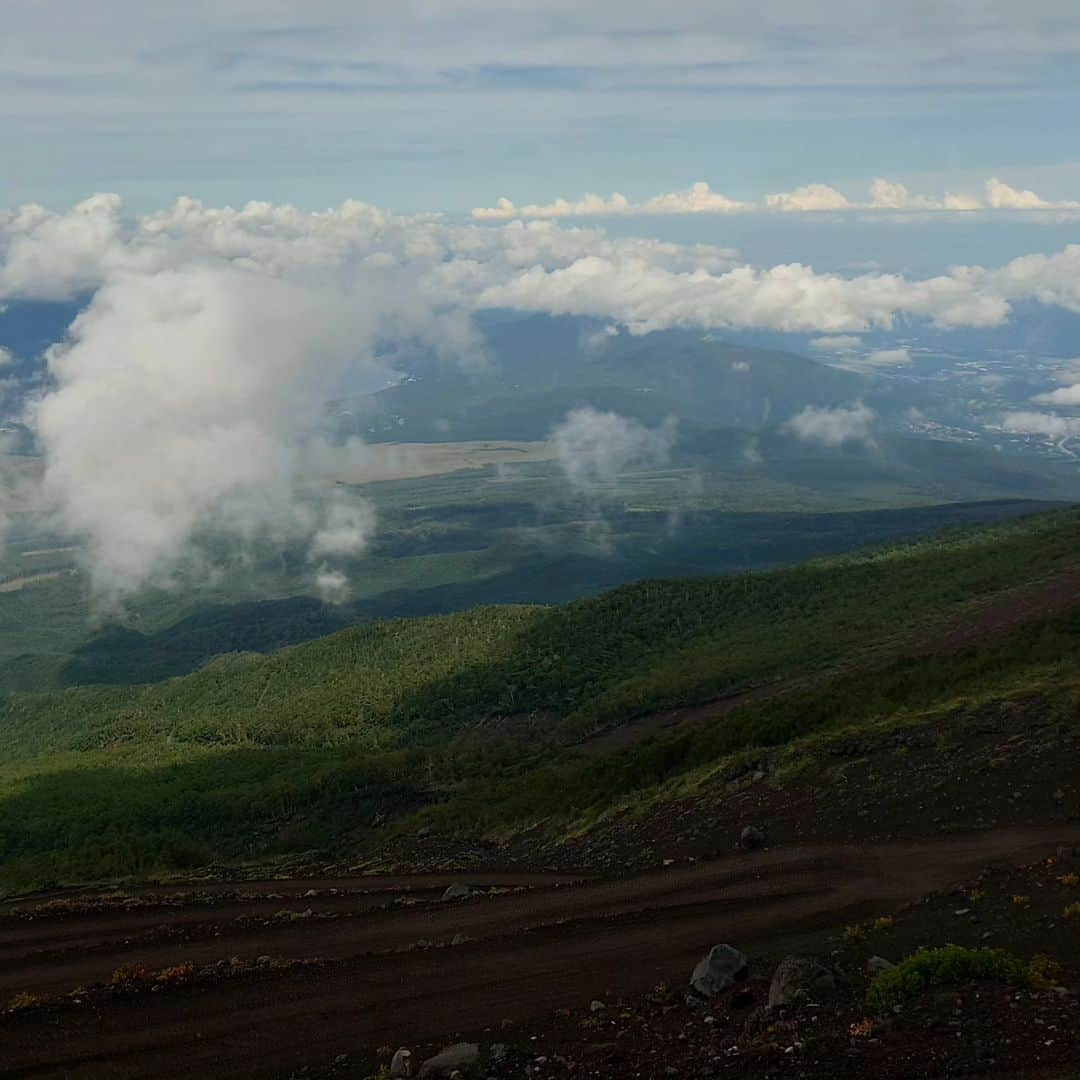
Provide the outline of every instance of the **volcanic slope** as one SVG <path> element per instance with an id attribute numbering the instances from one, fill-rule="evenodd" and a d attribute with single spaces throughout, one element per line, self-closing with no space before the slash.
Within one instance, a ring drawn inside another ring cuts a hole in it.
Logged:
<path id="1" fill-rule="evenodd" d="M 540 823 L 554 836 L 634 799 L 658 798 L 673 785 L 692 783 L 730 757 L 837 728 L 873 724 L 948 704 L 1044 690 L 1065 709 L 1073 692 L 1079 630 L 1070 611 L 1080 579 L 1080 512 L 1070 509 L 766 573 L 680 581 L 646 581 L 561 607 L 492 607 L 450 616 L 365 625 L 270 655 L 225 655 L 194 674 L 142 687 L 94 687 L 5 697 L 0 718 L 0 886 L 9 891 L 48 884 L 180 872 L 211 863 L 247 864 L 346 851 L 372 858 L 423 828 L 437 835 L 505 838 Z"/>
<path id="2" fill-rule="evenodd" d="M 1080 512 L 1064 511 L 763 574 L 679 582 L 646 582 L 561 608 L 501 608 L 358 628 L 266 657 L 226 656 L 193 675 L 141 688 L 87 688 L 5 700 L 0 838 L 6 890 L 52 887 L 0 904 L 0 1073 L 18 1076 L 374 1076 L 389 1063 L 378 1048 L 410 1044 L 419 1059 L 462 1037 L 480 1043 L 486 1075 L 692 1077 L 1002 1075 L 1049 1080 L 1074 1075 L 1080 996 L 1080 857 Z M 947 946 L 1004 948 L 1004 983 L 969 981 L 952 958 L 943 992 L 914 988 L 900 1015 L 872 1009 L 867 959 Z M 814 956 L 833 971 L 834 994 L 765 1014 L 771 972 L 790 953 Z M 688 969 L 716 942 L 733 942 L 750 958 L 750 981 L 704 1005 L 686 999 Z M 71 887 L 62 882 L 159 876 L 160 881 Z M 739 849 L 747 825 L 765 850 Z"/>

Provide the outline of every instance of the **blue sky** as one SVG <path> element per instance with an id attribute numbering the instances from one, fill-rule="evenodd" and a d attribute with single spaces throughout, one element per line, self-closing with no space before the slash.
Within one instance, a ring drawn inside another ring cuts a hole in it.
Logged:
<path id="1" fill-rule="evenodd" d="M 123 0 L 2 0 L 5 28 L 0 44 L 1 206 L 33 200 L 59 208 L 100 189 L 120 192 L 136 210 L 158 207 L 184 192 L 218 204 L 264 199 L 320 208 L 353 196 L 401 210 L 463 213 L 505 195 L 519 203 L 617 190 L 637 200 L 703 180 L 737 200 L 818 181 L 858 193 L 880 175 L 926 190 L 975 186 L 992 174 L 1051 199 L 1080 198 L 1080 155 L 1075 118 L 1080 104 L 1080 15 L 1073 0 L 942 0 L 896 4 L 838 0 L 716 3 L 477 0 L 282 3 L 278 0 L 165 3 Z"/>

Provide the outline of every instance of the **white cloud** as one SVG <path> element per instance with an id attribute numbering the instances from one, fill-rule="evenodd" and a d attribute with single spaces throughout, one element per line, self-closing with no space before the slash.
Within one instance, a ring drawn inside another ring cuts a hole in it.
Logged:
<path id="1" fill-rule="evenodd" d="M 876 411 L 861 403 L 852 405 L 833 408 L 808 406 L 785 423 L 784 428 L 802 441 L 819 443 L 829 447 L 838 447 L 848 443 L 860 443 L 873 447 L 872 427 L 877 418 Z"/>
<path id="2" fill-rule="evenodd" d="M 940 205 L 929 197 L 913 194 L 901 183 L 879 178 L 872 183 L 870 194 L 870 207 L 877 209 L 907 210 L 916 209 L 934 209 Z"/>
<path id="3" fill-rule="evenodd" d="M 310 548 L 311 558 L 330 556 L 342 557 L 358 555 L 362 552 L 375 528 L 375 508 L 367 501 L 353 503 L 333 503 L 327 511 L 325 521 L 312 537 Z"/>
<path id="4" fill-rule="evenodd" d="M 123 275 L 101 288 L 72 326 L 70 339 L 49 351 L 49 368 L 56 385 L 33 406 L 32 420 L 45 452 L 44 492 L 57 505 L 61 527 L 83 539 L 97 591 L 113 598 L 153 580 L 163 584 L 189 554 L 192 537 L 205 530 L 222 531 L 247 542 L 261 535 L 302 536 L 318 524 L 318 508 L 298 496 L 303 445 L 319 425 L 323 403 L 344 371 L 371 365 L 371 345 L 380 322 L 371 307 L 328 287 L 316 289 L 242 269 L 194 266 L 145 275 Z M 343 525 L 331 518 L 318 549 L 329 550 Z"/>
<path id="5" fill-rule="evenodd" d="M 667 214 L 721 214 L 767 212 L 810 214 L 850 212 L 875 213 L 895 221 L 920 220 L 920 214 L 939 213 L 1061 211 L 1080 211 L 1080 201 L 1047 201 L 1031 191 L 1016 189 L 996 178 L 985 181 L 983 197 L 947 192 L 940 196 L 913 193 L 901 182 L 878 177 L 871 185 L 868 199 L 851 198 L 829 184 L 813 183 L 785 192 L 767 194 L 756 201 L 734 200 L 710 188 L 709 184 L 701 180 L 685 190 L 657 195 L 636 204 L 617 192 L 605 197 L 589 193 L 578 200 L 557 199 L 549 203 L 518 206 L 504 196 L 492 207 L 474 208 L 473 217 L 480 221 L 509 220 L 516 218 L 559 218 Z M 1050 223 L 1061 219 L 1031 214 L 1026 220 Z"/>
<path id="6" fill-rule="evenodd" d="M 825 335 L 813 339 L 808 343 L 812 349 L 819 352 L 848 353 L 856 351 L 862 347 L 862 339 L 855 335 Z"/>
<path id="7" fill-rule="evenodd" d="M 57 299 L 88 291 L 97 285 L 108 271 L 121 268 L 138 259 L 126 242 L 125 228 L 121 218 L 121 200 L 116 195 L 96 195 L 76 205 L 69 213 L 58 215 L 33 204 L 25 207 L 0 224 L 0 296 Z"/>
<path id="8" fill-rule="evenodd" d="M 629 212 L 630 205 L 627 199 L 617 192 L 606 198 L 592 193 L 588 193 L 579 200 L 572 202 L 560 198 L 549 204 L 542 205 L 530 204 L 520 208 L 519 216 L 530 218 L 551 218 L 617 215 Z"/>
<path id="9" fill-rule="evenodd" d="M 48 354 L 52 380 L 30 414 L 46 455 L 46 484 L 62 526 L 80 537 L 97 591 L 115 596 L 149 581 L 163 582 L 193 555 L 196 538 L 216 530 L 242 545 L 269 534 L 308 544 L 315 562 L 360 551 L 372 525 L 362 512 L 348 520 L 311 493 L 302 481 L 322 433 L 324 401 L 345 386 L 353 391 L 385 385 L 389 373 L 373 354 L 375 341 L 417 339 L 466 362 L 480 353 L 470 313 L 489 307 L 596 316 L 636 333 L 675 326 L 752 328 L 813 333 L 815 348 L 858 351 L 860 333 L 908 318 L 949 326 L 995 326 L 1009 317 L 1013 302 L 1034 301 L 1080 312 L 1080 245 L 1015 260 L 999 268 L 960 267 L 926 280 L 870 271 L 845 277 L 796 264 L 759 268 L 739 263 L 730 249 L 609 236 L 597 228 L 563 228 L 553 222 L 512 220 L 498 226 L 448 223 L 428 216 L 401 217 L 355 201 L 319 214 L 260 202 L 230 210 L 183 199 L 162 211 L 130 221 L 115 196 L 97 196 L 60 215 L 32 207 L 0 216 L 0 298 L 94 296 L 67 339 Z M 664 439 L 594 418 L 577 421 L 588 476 L 618 467 L 620 445 L 664 447 Z M 604 431 L 609 439 L 588 450 L 585 429 Z M 894 349 L 871 362 L 901 362 Z"/>
<path id="10" fill-rule="evenodd" d="M 346 575 L 342 572 L 323 565 L 318 570 L 315 577 L 315 586 L 323 603 L 337 605 L 345 603 L 349 598 L 351 590 Z"/>
<path id="11" fill-rule="evenodd" d="M 825 184 L 814 183 L 786 192 L 766 195 L 764 201 L 765 209 L 787 212 L 812 212 L 846 210 L 851 208 L 852 204 L 842 193 Z"/>
<path id="12" fill-rule="evenodd" d="M 987 204 L 994 209 L 1010 209 L 1017 210 L 1046 209 L 1051 205 L 1030 190 L 1018 190 L 995 178 L 991 178 L 985 183 L 986 198 Z"/>
<path id="13" fill-rule="evenodd" d="M 597 483 L 612 482 L 629 468 L 660 464 L 667 460 L 677 436 L 677 424 L 671 417 L 660 428 L 650 429 L 637 421 L 612 412 L 601 411 L 591 408 L 582 408 L 569 412 L 564 421 L 553 430 L 552 439 L 558 459 L 570 484 L 583 490 Z"/>
<path id="14" fill-rule="evenodd" d="M 882 369 L 909 365 L 912 361 L 910 351 L 905 348 L 875 350 L 861 356 L 855 355 L 855 350 L 837 351 L 837 358 L 831 362 L 833 366 L 864 373 Z"/>
<path id="15" fill-rule="evenodd" d="M 1058 406 L 1080 406 L 1080 382 L 1048 392 L 1036 395 L 1032 399 L 1033 403 Z"/>
<path id="16" fill-rule="evenodd" d="M 876 350 L 866 356 L 864 362 L 870 367 L 884 367 L 909 365 L 912 361 L 909 350 L 905 348 L 898 348 L 894 349 Z"/>
<path id="17" fill-rule="evenodd" d="M 730 199 L 719 192 L 712 191 L 708 183 L 699 180 L 686 190 L 655 196 L 642 203 L 636 212 L 647 214 L 668 214 L 727 213 L 748 209 L 748 204 Z"/>
<path id="18" fill-rule="evenodd" d="M 1016 411 L 1005 415 L 1002 424 L 1004 430 L 1011 433 L 1038 435 L 1054 439 L 1074 438 L 1080 436 L 1080 418 L 1062 417 L 1035 411 Z"/>
<path id="19" fill-rule="evenodd" d="M 1036 403 L 1057 406 L 1075 406 L 1080 405 L 1080 357 L 1061 361 L 1056 374 L 1057 381 L 1065 384 L 1056 390 L 1035 395 L 1031 400 Z"/>
<path id="20" fill-rule="evenodd" d="M 520 212 L 513 202 L 505 197 L 501 197 L 497 201 L 495 206 L 491 207 L 473 209 L 472 213 L 473 217 L 479 220 L 509 220 L 519 216 Z"/>
<path id="21" fill-rule="evenodd" d="M 636 334 L 673 326 L 756 327 L 831 335 L 862 332 L 875 327 L 890 328 L 896 316 L 906 314 L 932 319 L 938 326 L 995 326 L 1006 319 L 1010 307 L 989 279 L 978 279 L 972 270 L 914 282 L 896 275 L 871 274 L 848 278 L 817 272 L 797 263 L 760 270 L 743 265 L 719 274 L 700 270 L 678 272 L 634 259 L 586 256 L 563 268 L 531 267 L 508 281 L 485 289 L 478 298 L 479 306 L 504 307 L 567 314 L 603 316 L 618 319 Z"/>
<path id="22" fill-rule="evenodd" d="M 515 218 L 547 219 L 609 216 L 718 213 L 728 213 L 751 208 L 746 204 L 732 200 L 720 193 L 712 191 L 706 182 L 696 182 L 687 189 L 655 196 L 639 204 L 632 203 L 618 192 L 606 197 L 587 192 L 580 200 L 571 201 L 561 198 L 545 204 L 529 204 L 519 207 L 505 197 L 499 199 L 494 207 L 475 208 L 472 213 L 477 220 L 509 220 Z"/>

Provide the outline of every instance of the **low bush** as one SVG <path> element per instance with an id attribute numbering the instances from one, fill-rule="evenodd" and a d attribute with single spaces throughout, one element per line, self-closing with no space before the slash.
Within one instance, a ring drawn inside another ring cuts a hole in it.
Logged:
<path id="1" fill-rule="evenodd" d="M 975 981 L 991 981 L 1014 985 L 1026 985 L 1029 980 L 1027 969 L 1019 959 L 1004 950 L 983 948 L 975 949 L 954 945 L 939 948 L 919 950 L 894 968 L 877 974 L 872 981 L 867 992 L 867 1007 L 872 1013 L 880 1015 L 934 987 L 954 986 Z"/>

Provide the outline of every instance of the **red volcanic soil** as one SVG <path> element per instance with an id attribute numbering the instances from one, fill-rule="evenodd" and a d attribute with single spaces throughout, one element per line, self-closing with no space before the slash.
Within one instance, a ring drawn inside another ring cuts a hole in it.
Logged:
<path id="1" fill-rule="evenodd" d="M 282 1076 L 344 1056 L 361 1063 L 383 1044 L 433 1046 L 461 1032 L 544 1030 L 559 1010 L 586 1010 L 593 999 L 639 1002 L 659 983 L 683 987 L 693 965 L 714 942 L 733 941 L 764 971 L 786 952 L 819 951 L 835 928 L 882 915 L 1001 863 L 1027 864 L 1063 844 L 1080 844 L 1080 826 L 1007 829 L 922 843 L 806 846 L 750 853 L 663 869 L 620 880 L 571 881 L 547 874 L 476 878 L 481 894 L 459 902 L 434 899 L 446 876 L 361 881 L 265 883 L 236 890 L 177 892 L 164 904 L 160 890 L 133 893 L 126 908 L 85 896 L 8 909 L 0 925 L 0 998 L 40 994 L 46 1002 L 9 1012 L 0 1021 L 0 1073 L 6 1076 L 225 1077 Z M 133 973 L 111 986 L 116 968 Z M 187 964 L 178 977 L 154 975 Z"/>

